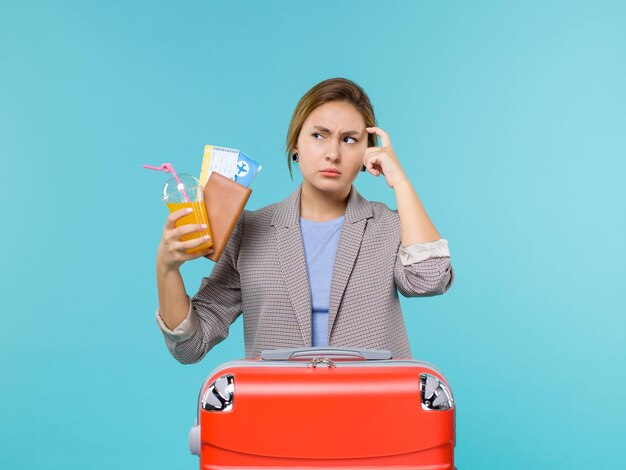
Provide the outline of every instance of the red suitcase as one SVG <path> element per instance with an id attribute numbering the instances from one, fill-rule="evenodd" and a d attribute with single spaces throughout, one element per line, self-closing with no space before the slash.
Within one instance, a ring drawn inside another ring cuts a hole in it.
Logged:
<path id="1" fill-rule="evenodd" d="M 393 360 L 389 351 L 313 348 L 297 349 L 265 351 L 259 359 L 227 362 L 212 372 L 200 390 L 196 424 L 191 430 L 189 438 L 192 453 L 200 456 L 200 468 L 205 470 L 248 469 L 313 469 L 317 468 L 431 470 L 454 469 L 455 409 L 450 387 L 442 374 L 430 364 L 412 359 Z"/>

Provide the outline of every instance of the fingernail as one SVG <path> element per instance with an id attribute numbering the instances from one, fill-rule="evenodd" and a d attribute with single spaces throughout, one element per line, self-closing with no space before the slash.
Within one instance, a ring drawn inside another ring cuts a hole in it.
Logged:
<path id="1" fill-rule="evenodd" d="M 201 225 L 202 229 L 206 229 L 208 226 L 205 224 L 203 224 Z"/>
<path id="2" fill-rule="evenodd" d="M 190 213 L 194 211 L 193 210 L 192 208 L 186 208 L 185 211 L 186 213 Z"/>
<path id="3" fill-rule="evenodd" d="M 202 237 L 204 238 L 202 239 L 209 240 L 210 238 L 210 236 L 206 235 Z"/>

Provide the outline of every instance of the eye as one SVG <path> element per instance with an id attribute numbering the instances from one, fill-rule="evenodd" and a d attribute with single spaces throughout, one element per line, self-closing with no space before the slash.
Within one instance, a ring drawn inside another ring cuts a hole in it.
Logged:
<path id="1" fill-rule="evenodd" d="M 321 136 L 321 134 L 317 132 L 315 132 L 311 134 L 313 137 L 317 139 L 316 135 L 317 137 L 318 135 Z"/>
<path id="2" fill-rule="evenodd" d="M 352 139 L 354 142 L 355 144 L 357 141 L 358 140 L 352 137 L 347 137 L 344 139 Z"/>

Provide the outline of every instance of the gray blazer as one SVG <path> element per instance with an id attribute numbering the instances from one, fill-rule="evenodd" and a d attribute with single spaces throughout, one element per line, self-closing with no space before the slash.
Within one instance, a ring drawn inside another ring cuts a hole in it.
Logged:
<path id="1" fill-rule="evenodd" d="M 175 330 L 168 330 L 157 311 L 157 320 L 171 354 L 182 363 L 198 362 L 213 347 L 228 335 L 229 327 L 243 311 L 245 354 L 248 358 L 259 356 L 263 350 L 285 348 L 310 347 L 312 343 L 312 311 L 310 289 L 299 223 L 301 186 L 285 200 L 254 211 L 245 211 L 240 218 L 225 250 L 208 277 L 203 278 L 200 289 L 192 299 L 188 316 Z M 454 280 L 446 239 L 402 248 L 399 215 L 382 203 L 366 201 L 353 186 L 349 198 L 333 269 L 329 307 L 328 345 L 333 346 L 391 350 L 395 358 L 411 358 L 411 352 L 397 291 L 406 297 L 439 295 L 447 291 Z"/>

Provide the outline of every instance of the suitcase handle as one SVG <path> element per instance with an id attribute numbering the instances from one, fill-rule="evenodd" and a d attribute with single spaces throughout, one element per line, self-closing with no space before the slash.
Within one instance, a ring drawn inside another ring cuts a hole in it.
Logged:
<path id="1" fill-rule="evenodd" d="M 281 349 L 277 350 L 266 350 L 261 353 L 261 360 L 287 361 L 294 360 L 306 361 L 321 357 L 329 358 L 333 361 L 350 360 L 388 360 L 393 358 L 390 350 L 376 350 L 320 347 L 313 347 L 311 348 Z"/>

